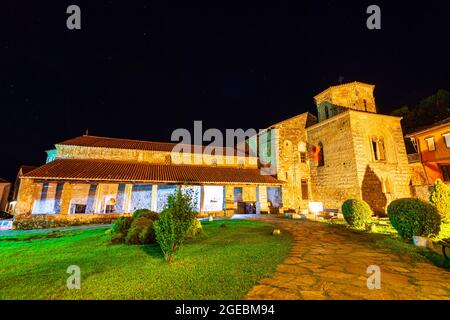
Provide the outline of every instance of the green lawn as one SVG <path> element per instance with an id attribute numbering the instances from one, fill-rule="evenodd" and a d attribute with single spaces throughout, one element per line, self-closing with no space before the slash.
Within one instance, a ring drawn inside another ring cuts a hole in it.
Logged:
<path id="1" fill-rule="evenodd" d="M 134 246 L 109 244 L 110 235 L 103 229 L 68 231 L 48 235 L 24 235 L 16 237 L 0 237 L 0 299 L 242 299 L 258 279 L 270 275 L 289 252 L 292 242 L 290 235 L 284 233 L 280 236 L 271 236 L 273 227 L 269 224 L 258 221 L 228 220 L 222 228 L 223 221 L 203 222 L 204 230 L 196 239 L 188 241 L 180 250 L 173 264 L 166 263 L 157 245 Z M 71 264 L 81 267 L 81 290 L 68 290 L 65 283 L 69 275 L 66 271 Z"/>
<path id="2" fill-rule="evenodd" d="M 350 229 L 355 232 L 363 232 L 371 236 L 375 247 L 388 248 L 400 255 L 404 255 L 407 254 L 415 260 L 420 261 L 430 260 L 431 261 L 438 266 L 445 268 L 450 268 L 450 260 L 446 260 L 441 253 L 439 245 L 435 250 L 431 250 L 417 247 L 410 241 L 401 239 L 396 230 L 392 226 L 388 218 L 383 218 L 381 219 L 373 220 L 373 227 L 372 231 L 366 231 L 362 228 L 354 228 L 349 226 L 344 219 L 326 220 L 320 221 L 333 226 Z M 442 223 L 439 235 L 431 237 L 432 241 L 437 241 L 450 238 L 450 223 Z"/>

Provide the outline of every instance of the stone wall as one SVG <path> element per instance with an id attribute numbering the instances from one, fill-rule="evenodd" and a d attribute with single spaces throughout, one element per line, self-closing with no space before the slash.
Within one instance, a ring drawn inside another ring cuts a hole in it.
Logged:
<path id="1" fill-rule="evenodd" d="M 310 161 L 312 197 L 314 201 L 318 201 L 323 202 L 325 208 L 340 209 L 343 201 L 349 198 L 361 198 L 361 192 L 358 178 L 350 116 L 350 112 L 346 112 L 307 128 L 308 142 L 310 146 L 318 146 L 321 142 L 323 146 L 324 161 L 324 165 L 319 167 L 316 161 Z"/>
<path id="2" fill-rule="evenodd" d="M 129 161 L 145 162 L 157 164 L 173 164 L 206 165 L 212 165 L 232 167 L 257 168 L 258 164 L 257 157 L 217 155 L 168 152 L 108 148 L 71 146 L 72 145 L 56 145 L 57 154 L 56 157 L 64 159 L 99 159 L 106 160 Z"/>
<path id="3" fill-rule="evenodd" d="M 412 163 L 409 163 L 410 173 L 411 171 L 411 177 L 410 184 L 414 186 L 419 185 L 424 185 L 428 183 L 427 180 L 426 174 L 423 166 L 421 162 L 416 162 Z"/>
<path id="4" fill-rule="evenodd" d="M 92 224 L 109 224 L 114 222 L 121 214 L 81 214 L 61 215 L 35 214 L 33 215 L 20 215 L 15 217 L 13 225 L 13 229 L 19 229 L 23 230 L 34 229 L 48 228 L 72 226 L 76 226 Z"/>
<path id="5" fill-rule="evenodd" d="M 276 162 L 277 168 L 277 179 L 288 182 L 282 188 L 282 199 L 284 208 L 298 210 L 303 209 L 308 207 L 308 202 L 311 197 L 311 182 L 309 160 L 307 146 L 306 126 L 310 125 L 315 122 L 315 117 L 308 113 L 305 113 L 281 122 L 274 126 L 277 130 L 277 158 Z M 301 184 L 301 180 L 305 180 L 308 186 L 308 199 L 302 199 Z M 305 163 L 301 163 L 301 152 L 305 153 L 306 159 Z"/>
<path id="6" fill-rule="evenodd" d="M 346 109 L 350 109 L 374 113 L 377 113 L 375 99 L 373 94 L 374 86 L 369 84 L 354 82 L 330 87 L 314 97 L 317 106 L 319 122 L 329 118 L 326 116 L 327 112 L 330 116 L 343 112 Z"/>
<path id="7" fill-rule="evenodd" d="M 352 140 L 353 140 L 356 163 L 356 170 L 358 177 L 358 183 L 361 187 L 361 193 L 362 199 L 369 203 L 374 211 L 383 215 L 387 206 L 394 199 L 410 196 L 410 188 L 409 184 L 411 177 L 411 173 L 405 148 L 402 129 L 400 122 L 401 118 L 377 114 L 349 111 L 351 122 Z M 371 138 L 375 136 L 384 138 L 385 159 L 381 160 L 375 160 L 373 147 Z"/>

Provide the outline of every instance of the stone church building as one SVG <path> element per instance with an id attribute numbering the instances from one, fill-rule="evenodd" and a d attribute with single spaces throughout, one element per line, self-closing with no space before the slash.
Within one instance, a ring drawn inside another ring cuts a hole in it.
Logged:
<path id="1" fill-rule="evenodd" d="M 168 196 L 178 185 L 191 190 L 194 194 L 196 210 L 201 214 L 228 215 L 235 213 L 276 213 L 288 210 L 297 212 L 307 209 L 310 201 L 322 202 L 325 208 L 340 209 L 343 201 L 349 198 L 357 198 L 366 200 L 376 212 L 383 213 L 388 203 L 395 198 L 410 196 L 410 185 L 411 175 L 399 117 L 378 114 L 374 96 L 374 85 L 355 82 L 330 87 L 314 97 L 317 108 L 317 117 L 309 113 L 304 113 L 270 126 L 258 135 L 260 149 L 265 144 L 273 146 L 273 152 L 263 157 L 257 152 L 259 156 L 241 155 L 234 151 L 203 156 L 201 163 L 191 161 L 181 162 L 174 159 L 177 155 L 172 152 L 175 144 L 88 136 L 78 137 L 56 144 L 55 149 L 51 150 L 46 164 L 21 176 L 21 180 L 15 212 L 17 219 L 32 219 L 39 216 L 66 219 L 95 219 L 105 214 L 112 215 L 130 213 L 139 208 L 147 208 L 158 212 L 163 209 Z M 189 146 L 182 158 L 191 160 L 205 149 Z M 263 172 L 261 163 L 269 163 L 273 171 L 269 174 Z"/>
<path id="2" fill-rule="evenodd" d="M 276 157 L 277 178 L 287 182 L 282 186 L 283 202 L 284 208 L 298 209 L 307 208 L 309 200 L 323 202 L 325 208 L 340 209 L 343 201 L 350 198 L 363 199 L 369 203 L 375 212 L 384 213 L 387 205 L 393 199 L 410 196 L 410 171 L 399 117 L 378 114 L 374 96 L 374 85 L 358 82 L 354 82 L 330 87 L 314 97 L 317 109 L 318 117 L 305 113 L 275 124 L 267 129 L 275 129 L 277 150 Z"/>

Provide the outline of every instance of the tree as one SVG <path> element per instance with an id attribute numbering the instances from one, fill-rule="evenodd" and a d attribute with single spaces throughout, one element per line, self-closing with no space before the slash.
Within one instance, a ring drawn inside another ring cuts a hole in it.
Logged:
<path id="1" fill-rule="evenodd" d="M 439 179 L 437 179 L 432 188 L 429 199 L 437 208 L 441 216 L 442 220 L 450 221 L 450 188 L 443 182 Z"/>
<path id="2" fill-rule="evenodd" d="M 403 106 L 392 111 L 391 114 L 397 116 L 403 116 L 402 125 L 405 133 L 410 133 L 424 126 L 430 125 L 434 123 L 450 117 L 450 91 L 440 89 L 434 94 L 421 100 L 415 107 Z"/>
<path id="3" fill-rule="evenodd" d="M 160 214 L 160 219 L 154 223 L 154 228 L 157 242 L 158 242 L 166 260 L 170 263 L 172 262 L 175 254 L 186 238 L 193 227 L 195 222 L 195 217 L 196 213 L 193 208 L 192 193 L 188 190 L 183 192 L 179 187 L 176 192 L 168 197 L 168 201 L 166 206 Z"/>

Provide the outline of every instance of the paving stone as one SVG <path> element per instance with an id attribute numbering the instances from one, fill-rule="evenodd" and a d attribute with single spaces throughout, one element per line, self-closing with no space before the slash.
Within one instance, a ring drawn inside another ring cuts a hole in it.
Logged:
<path id="1" fill-rule="evenodd" d="M 263 219 L 273 223 L 283 230 L 292 234 L 294 238 L 294 243 L 289 257 L 281 264 L 277 266 L 277 270 L 272 277 L 260 280 L 258 285 L 251 289 L 245 298 L 252 299 L 305 299 L 309 300 L 328 299 L 337 300 L 360 299 L 374 300 L 393 299 L 405 300 L 418 299 L 441 299 L 450 300 L 450 273 L 428 262 L 422 262 L 414 263 L 410 257 L 405 255 L 400 256 L 385 248 L 375 248 L 370 246 L 371 240 L 365 235 L 346 230 L 334 229 L 323 223 L 308 221 L 297 221 L 268 217 Z M 380 266 L 381 272 L 381 289 L 370 290 L 367 286 L 367 279 L 371 275 L 367 273 L 367 267 L 372 264 Z"/>

